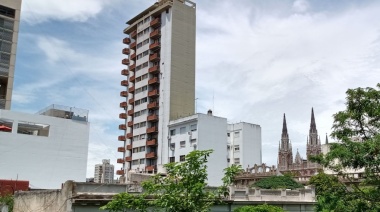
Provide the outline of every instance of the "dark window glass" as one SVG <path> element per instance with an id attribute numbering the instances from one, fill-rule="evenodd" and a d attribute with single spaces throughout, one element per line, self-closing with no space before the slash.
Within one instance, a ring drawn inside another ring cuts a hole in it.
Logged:
<path id="1" fill-rule="evenodd" d="M 0 5 L 0 15 L 3 15 L 8 17 L 15 18 L 15 9 L 14 9 Z"/>

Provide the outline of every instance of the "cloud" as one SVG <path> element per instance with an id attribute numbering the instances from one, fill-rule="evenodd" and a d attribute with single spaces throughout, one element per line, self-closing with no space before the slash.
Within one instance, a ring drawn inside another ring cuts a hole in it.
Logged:
<path id="1" fill-rule="evenodd" d="M 296 0 L 295 2 L 294 0 L 292 7 L 295 12 L 302 13 L 306 12 L 309 8 L 310 6 L 307 0 Z"/>

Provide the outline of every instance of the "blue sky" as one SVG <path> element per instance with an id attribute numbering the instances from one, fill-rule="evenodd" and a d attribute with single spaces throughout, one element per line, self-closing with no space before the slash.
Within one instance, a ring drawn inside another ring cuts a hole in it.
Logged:
<path id="1" fill-rule="evenodd" d="M 330 132 L 333 114 L 344 108 L 345 92 L 348 88 L 363 87 L 374 87 L 380 80 L 380 1 L 280 0 L 215 0 L 201 1 L 197 0 L 197 55 L 196 90 L 198 112 L 205 112 L 211 108 L 217 116 L 227 117 L 230 123 L 241 121 L 260 124 L 262 128 L 263 161 L 270 165 L 276 164 L 278 143 L 281 134 L 282 116 L 286 112 L 290 138 L 295 152 L 297 148 L 305 158 L 305 147 L 310 121 L 311 107 L 314 107 L 318 131 L 324 142 L 325 134 Z M 18 45 L 12 110 L 34 113 L 51 104 L 61 104 L 90 110 L 89 118 L 91 123 L 89 155 L 87 176 L 93 176 L 94 164 L 100 163 L 102 159 L 109 158 L 118 167 L 115 160 L 123 156 L 115 151 L 122 144 L 116 140 L 121 133 L 117 130 L 122 121 L 117 118 L 121 110 L 118 105 L 123 99 L 118 95 L 122 89 L 119 82 L 125 78 L 119 74 L 123 67 L 121 50 L 126 46 L 121 42 L 125 36 L 122 32 L 126 25 L 124 23 L 156 0 L 57 0 L 53 1 L 37 0 L 23 0 L 21 21 Z"/>

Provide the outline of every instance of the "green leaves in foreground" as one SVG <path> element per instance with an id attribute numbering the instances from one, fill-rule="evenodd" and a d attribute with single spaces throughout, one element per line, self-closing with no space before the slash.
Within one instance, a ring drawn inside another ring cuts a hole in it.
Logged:
<path id="1" fill-rule="evenodd" d="M 285 212 L 281 207 L 275 206 L 264 204 L 265 205 L 250 206 L 246 206 L 240 207 L 234 210 L 234 212 Z"/>
<path id="2" fill-rule="evenodd" d="M 266 178 L 264 178 L 260 180 L 253 184 L 253 187 L 258 187 L 264 189 L 293 189 L 302 188 L 304 187 L 302 184 L 298 183 L 291 178 L 293 177 L 289 176 L 285 175 L 286 176 L 273 176 Z"/>

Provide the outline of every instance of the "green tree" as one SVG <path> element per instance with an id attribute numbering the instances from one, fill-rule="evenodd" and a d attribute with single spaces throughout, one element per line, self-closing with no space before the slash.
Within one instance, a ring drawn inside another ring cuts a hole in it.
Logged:
<path id="1" fill-rule="evenodd" d="M 281 207 L 275 206 L 264 204 L 265 205 L 250 206 L 246 206 L 240 207 L 234 210 L 234 212 L 285 212 Z"/>
<path id="2" fill-rule="evenodd" d="M 288 175 L 283 175 L 285 176 L 273 176 L 266 178 L 264 178 L 258 181 L 253 184 L 253 187 L 258 187 L 264 189 L 293 189 L 302 188 L 304 187 L 302 184 L 298 183 L 292 179 L 292 177 Z"/>
<path id="3" fill-rule="evenodd" d="M 208 150 L 200 151 L 196 150 L 189 153 L 184 162 L 166 164 L 165 166 L 167 173 L 165 177 L 159 174 L 155 175 L 149 180 L 142 183 L 143 193 L 138 195 L 134 195 L 122 193 L 118 195 L 106 205 L 101 208 L 113 212 L 122 211 L 126 211 L 126 209 L 131 209 L 139 211 L 146 211 L 150 208 L 153 208 L 158 211 L 175 212 L 188 212 L 195 211 L 199 212 L 208 211 L 217 199 L 217 195 L 206 188 L 207 172 L 207 159 L 212 152 L 212 150 Z"/>
<path id="4" fill-rule="evenodd" d="M 13 211 L 14 201 L 14 196 L 12 195 L 3 195 L 5 196 L 0 196 L 0 205 L 4 205 L 8 206 L 8 211 L 11 212 Z"/>
<path id="5" fill-rule="evenodd" d="M 318 195 L 318 204 L 323 209 L 334 211 L 380 211 L 380 205 L 380 134 L 380 84 L 375 88 L 363 88 L 349 89 L 346 93 L 346 110 L 334 114 L 334 122 L 332 127 L 333 131 L 331 135 L 339 143 L 330 143 L 330 151 L 325 155 L 320 155 L 311 159 L 316 161 L 335 172 L 341 178 L 348 180 L 352 180 L 350 176 L 347 174 L 347 170 L 364 170 L 365 178 L 360 184 L 354 183 L 347 187 L 341 192 L 333 193 L 337 196 L 332 199 L 326 192 Z M 335 209 L 333 203 L 337 200 L 334 198 L 340 198 L 341 204 L 337 204 Z"/>
<path id="6" fill-rule="evenodd" d="M 224 169 L 224 176 L 222 179 L 223 185 L 218 188 L 218 193 L 226 198 L 229 197 L 230 199 L 230 189 L 234 182 L 235 177 L 240 173 L 243 172 L 241 165 L 232 164 L 232 165 Z"/>

